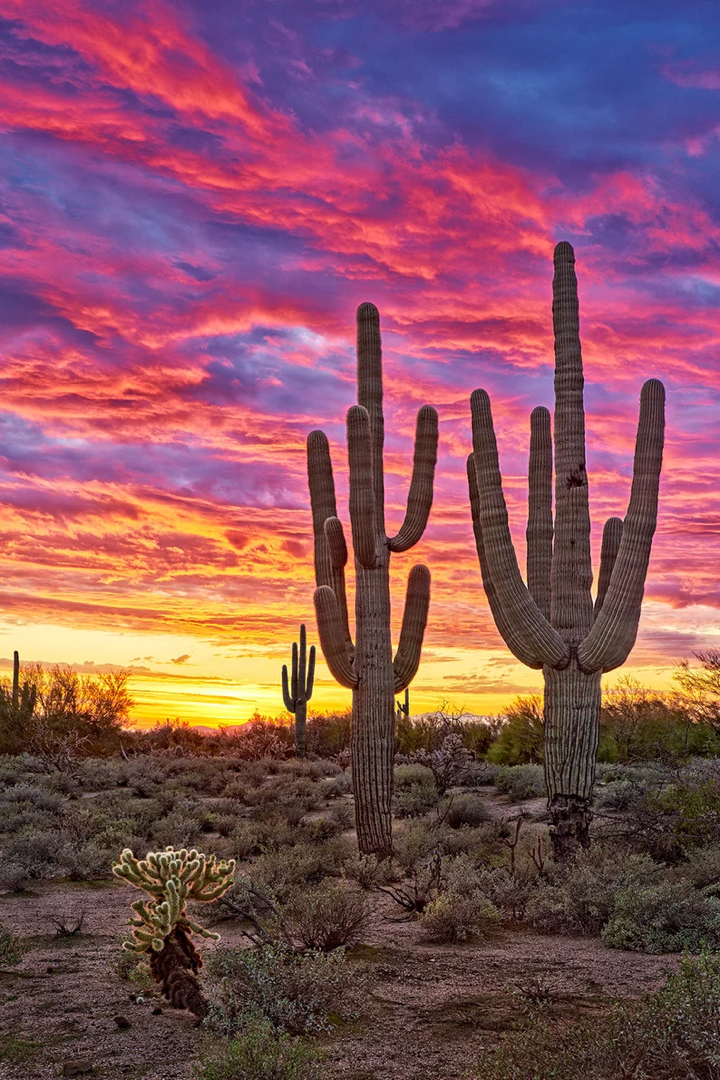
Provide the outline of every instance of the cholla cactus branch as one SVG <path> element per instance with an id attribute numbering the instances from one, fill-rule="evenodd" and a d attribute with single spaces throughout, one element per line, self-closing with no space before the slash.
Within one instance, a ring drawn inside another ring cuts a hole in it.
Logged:
<path id="1" fill-rule="evenodd" d="M 389 561 L 391 551 L 406 551 L 422 537 L 430 509 L 437 449 L 437 413 L 428 405 L 418 413 L 412 478 L 404 524 L 392 539 L 387 536 L 385 522 L 383 456 L 384 434 L 381 338 L 378 311 L 372 304 L 362 304 L 357 311 L 358 404 L 347 412 L 350 517 L 355 559 L 355 644 L 349 632 L 344 577 L 347 552 L 342 526 L 337 518 L 334 486 L 327 440 L 321 432 L 312 432 L 308 439 L 308 467 L 315 539 L 316 594 L 315 605 L 320 641 L 330 671 L 340 684 L 353 689 L 352 755 L 358 840 L 361 852 L 388 855 L 392 849 L 391 812 L 394 745 L 394 693 L 406 687 L 417 671 L 428 608 L 430 575 L 425 567 L 416 567 L 410 574 L 401 641 L 393 664 L 390 622 Z"/>
<path id="2" fill-rule="evenodd" d="M 664 428 L 664 388 L 652 379 L 642 389 L 631 498 L 625 523 L 611 517 L 604 530 L 597 597 L 593 607 L 588 484 L 585 455 L 584 390 L 574 252 L 568 243 L 556 245 L 553 287 L 553 319 L 555 339 L 555 520 L 553 525 L 551 499 L 552 451 L 549 414 L 542 408 L 532 413 L 529 479 L 528 588 L 522 582 L 510 536 L 488 396 L 480 389 L 472 394 L 473 450 L 468 466 L 471 510 L 483 581 L 496 625 L 512 652 L 530 667 L 543 666 L 545 682 L 545 767 L 555 851 L 560 857 L 589 842 L 590 807 L 598 739 L 601 674 L 625 661 L 635 640 L 656 517 Z"/>
<path id="3" fill-rule="evenodd" d="M 124 849 L 119 861 L 112 866 L 114 875 L 146 893 L 150 900 L 141 899 L 130 905 L 136 917 L 128 920 L 133 929 L 131 939 L 123 944 L 126 950 L 138 954 L 148 954 L 151 971 L 172 1004 L 177 1007 L 190 1009 L 198 1016 L 204 1015 L 206 1007 L 196 979 L 202 960 L 191 940 L 192 934 L 216 940 L 218 936 L 187 917 L 186 904 L 188 900 L 207 903 L 220 897 L 232 885 L 236 863 L 221 861 L 193 850 L 168 848 L 165 852 L 151 852 L 142 860 L 136 859 L 130 849 Z"/>

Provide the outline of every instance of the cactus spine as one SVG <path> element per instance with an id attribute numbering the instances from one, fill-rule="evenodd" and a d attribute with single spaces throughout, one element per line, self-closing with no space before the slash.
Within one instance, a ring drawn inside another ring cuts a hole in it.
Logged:
<path id="1" fill-rule="evenodd" d="M 329 669 L 340 684 L 353 690 L 352 727 L 352 767 L 359 849 L 364 853 L 388 854 L 392 851 L 391 812 L 394 747 L 394 696 L 408 686 L 417 672 L 429 605 L 430 575 L 426 567 L 418 564 L 410 571 L 400 642 L 393 661 L 390 622 L 389 562 L 391 552 L 404 552 L 416 544 L 424 532 L 432 502 L 434 473 L 437 455 L 437 412 L 427 405 L 418 412 L 412 477 L 404 523 L 395 537 L 387 537 L 385 522 L 383 458 L 384 433 L 381 341 L 378 310 L 366 302 L 357 310 L 357 350 L 358 404 L 348 410 L 349 506 L 355 562 L 355 644 L 350 633 L 345 587 L 346 543 L 342 525 L 337 516 L 334 482 L 327 438 L 322 431 L 312 431 L 308 438 L 308 469 L 315 542 L 315 606 L 321 646 Z"/>
<path id="2" fill-rule="evenodd" d="M 652 378 L 642 388 L 631 494 L 626 520 L 610 518 L 604 528 L 597 596 L 593 606 L 583 393 L 583 380 L 574 251 L 565 241 L 554 249 L 553 318 L 555 341 L 555 522 L 552 515 L 552 445 L 549 410 L 539 407 L 531 415 L 527 544 L 527 587 L 523 583 L 510 535 L 488 394 L 478 389 L 471 396 L 473 451 L 467 462 L 473 525 L 484 586 L 497 628 L 515 656 L 530 667 L 544 670 L 545 768 L 554 847 L 561 858 L 589 842 L 590 802 L 594 780 L 601 692 L 601 674 L 622 665 L 634 645 L 656 519 L 664 434 L 664 386 Z"/>
<path id="3" fill-rule="evenodd" d="M 311 698 L 313 689 L 316 653 L 315 646 L 311 646 L 308 662 L 306 640 L 306 627 L 301 623 L 299 647 L 295 641 L 292 646 L 291 677 L 289 684 L 287 664 L 282 666 L 282 682 L 283 698 L 286 709 L 295 716 L 295 754 L 297 758 L 305 758 L 305 737 L 307 710 L 307 703 Z"/>

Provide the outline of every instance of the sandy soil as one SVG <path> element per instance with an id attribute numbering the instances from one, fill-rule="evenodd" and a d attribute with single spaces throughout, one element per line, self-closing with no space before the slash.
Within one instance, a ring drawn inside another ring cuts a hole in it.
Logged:
<path id="1" fill-rule="evenodd" d="M 507 932 L 489 941 L 449 947 L 422 943 L 417 924 L 390 921 L 398 912 L 390 898 L 378 895 L 376 916 L 363 944 L 352 949 L 351 958 L 367 965 L 374 975 L 363 1017 L 324 1040 L 326 1060 L 321 1074 L 331 1080 L 446 1080 L 463 1075 L 523 1015 L 524 994 L 539 985 L 552 995 L 554 1010 L 571 1015 L 604 1011 L 615 997 L 634 997 L 659 985 L 676 960 L 606 949 L 598 940 L 541 936 L 520 931 Z M 115 1080 L 182 1080 L 190 1077 L 202 1032 L 191 1016 L 168 1007 L 153 995 L 142 995 L 113 971 L 126 925 L 131 891 L 118 882 L 89 887 L 83 884 L 55 883 L 38 888 L 33 896 L 0 896 L 0 917 L 31 946 L 19 968 L 1 972 L 2 1018 L 0 1025 L 0 1080 L 48 1080 L 65 1074 Z M 84 914 L 83 931 L 73 936 L 58 935 L 57 924 L 71 921 Z M 226 944 L 239 940 L 238 932 L 230 923 L 218 927 Z M 124 1018 L 130 1026 L 118 1026 L 117 1017 Z"/>

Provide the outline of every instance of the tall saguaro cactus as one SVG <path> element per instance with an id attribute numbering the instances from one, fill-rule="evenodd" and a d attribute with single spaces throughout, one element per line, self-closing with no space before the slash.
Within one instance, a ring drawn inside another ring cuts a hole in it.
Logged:
<path id="1" fill-rule="evenodd" d="M 417 672 L 429 605 L 430 575 L 426 567 L 418 564 L 410 571 L 400 641 L 393 660 L 390 623 L 389 561 L 391 552 L 404 552 L 416 544 L 424 532 L 432 502 L 434 473 L 437 454 L 437 412 L 427 405 L 418 412 L 412 477 L 404 522 L 396 536 L 387 537 L 385 522 L 383 459 L 384 430 L 381 339 L 378 310 L 368 302 L 357 309 L 357 348 L 358 404 L 348 410 L 349 507 L 355 562 L 355 643 L 351 638 L 345 588 L 345 569 L 348 554 L 343 528 L 337 514 L 334 482 L 327 438 L 322 431 L 312 431 L 308 438 L 308 470 L 315 540 L 316 612 L 321 646 L 329 669 L 338 683 L 353 690 L 352 727 L 352 766 L 359 848 L 364 853 L 388 854 L 392 851 L 391 812 L 394 747 L 394 695 L 406 689 Z"/>
<path id="2" fill-rule="evenodd" d="M 297 758 L 305 758 L 305 735 L 307 711 L 307 703 L 312 696 L 316 653 L 315 646 L 311 646 L 308 661 L 306 643 L 306 627 L 301 623 L 299 647 L 295 641 L 292 646 L 291 676 L 289 684 L 287 664 L 282 666 L 282 682 L 283 698 L 286 709 L 295 716 L 295 753 Z"/>
<path id="3" fill-rule="evenodd" d="M 476 390 L 471 397 L 473 449 L 467 464 L 474 531 L 484 586 L 497 627 L 513 654 L 528 666 L 543 669 L 545 685 L 545 768 L 554 845 L 560 857 L 588 844 L 601 697 L 601 674 L 622 665 L 634 645 L 656 519 L 664 434 L 664 386 L 652 378 L 642 388 L 630 502 L 625 520 L 610 518 L 604 527 L 597 595 L 593 605 L 583 391 L 583 380 L 574 251 L 565 241 L 554 249 L 553 318 L 555 341 L 555 521 L 552 512 L 552 445 L 549 410 L 539 407 L 532 412 L 529 472 L 529 514 L 527 530 L 527 586 L 523 583 L 509 531 L 489 399 L 485 390 Z"/>

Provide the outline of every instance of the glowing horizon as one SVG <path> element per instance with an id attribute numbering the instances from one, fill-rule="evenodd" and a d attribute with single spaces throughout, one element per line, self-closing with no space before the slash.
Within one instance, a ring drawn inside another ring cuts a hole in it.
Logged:
<path id="1" fill-rule="evenodd" d="M 202 5 L 198 0 L 0 0 L 2 159 L 0 163 L 0 504 L 3 510 L 0 653 L 78 666 L 131 666 L 138 723 L 178 717 L 202 724 L 239 723 L 254 711 L 281 714 L 280 672 L 303 620 L 314 643 L 312 536 L 304 467 L 304 437 L 315 426 L 328 432 L 340 492 L 345 493 L 344 413 L 354 401 L 354 310 L 365 299 L 380 308 L 385 353 L 387 505 L 390 528 L 401 520 L 409 479 L 415 413 L 427 401 L 440 412 L 440 443 L 435 505 L 422 543 L 393 562 L 393 599 L 399 620 L 408 569 L 421 560 L 433 571 L 433 590 L 423 663 L 411 691 L 414 712 L 430 711 L 446 700 L 479 714 L 494 713 L 542 681 L 512 658 L 497 634 L 481 587 L 465 486 L 470 391 L 484 385 L 492 399 L 509 513 L 523 562 L 529 413 L 538 403 L 552 407 L 551 258 L 555 241 L 570 239 L 577 256 L 586 383 L 588 465 L 596 563 L 603 520 L 627 507 L 640 385 L 660 377 L 668 389 L 668 429 L 658 525 L 637 646 L 624 669 L 652 687 L 667 688 L 676 660 L 720 643 L 718 536 L 720 205 L 717 194 L 720 11 L 646 0 L 589 10 L 574 3 L 501 0 L 292 2 Z M 350 703 L 320 662 L 312 707 L 320 711 Z"/>

